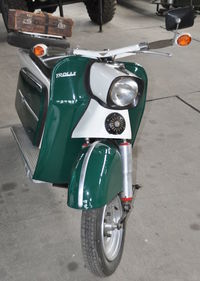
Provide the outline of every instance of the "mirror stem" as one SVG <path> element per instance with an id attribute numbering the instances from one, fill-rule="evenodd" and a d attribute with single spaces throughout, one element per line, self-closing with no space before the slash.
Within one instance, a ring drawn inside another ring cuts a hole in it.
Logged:
<path id="1" fill-rule="evenodd" d="M 181 19 L 180 18 L 176 18 L 176 22 L 177 24 L 176 29 L 174 34 L 173 43 L 175 43 L 176 38 L 178 34 L 178 31 L 180 23 L 181 23 Z"/>

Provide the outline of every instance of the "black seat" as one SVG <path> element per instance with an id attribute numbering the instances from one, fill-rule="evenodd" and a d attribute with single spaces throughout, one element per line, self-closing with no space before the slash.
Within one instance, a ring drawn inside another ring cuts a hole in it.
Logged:
<path id="1" fill-rule="evenodd" d="M 57 38 L 56 39 L 47 37 L 37 36 L 33 36 L 33 35 L 16 32 L 10 32 L 9 34 L 8 32 L 7 40 L 9 44 L 16 47 L 25 49 L 30 50 L 30 56 L 33 60 L 38 66 L 45 75 L 49 78 L 51 77 L 52 70 L 55 65 L 59 59 L 60 58 L 50 60 L 50 61 L 45 63 L 43 60 L 34 55 L 32 49 L 35 45 L 40 44 L 44 44 L 49 47 L 53 48 L 53 47 L 60 50 L 63 55 L 68 47 L 69 48 L 70 44 L 66 40 Z"/>
<path id="2" fill-rule="evenodd" d="M 56 59 L 52 58 L 50 61 L 46 62 L 35 55 L 32 50 L 33 47 L 38 44 L 44 44 L 49 47 L 54 48 L 55 48 L 61 52 L 64 56 L 65 53 L 67 48 L 69 48 L 70 44 L 66 40 L 57 38 L 53 38 L 38 36 L 33 36 L 33 35 L 16 32 L 10 32 L 9 34 L 8 32 L 7 40 L 10 45 L 20 48 L 30 50 L 30 56 L 33 60 L 38 66 L 45 75 L 50 79 L 53 68 L 57 62 L 57 61 L 61 59 L 58 55 Z"/>
<path id="3" fill-rule="evenodd" d="M 46 45 L 49 46 L 61 48 L 65 48 L 65 49 L 69 47 L 69 43 L 64 39 L 55 38 L 53 37 L 41 36 L 34 34 L 30 34 L 18 32 L 11 31 L 8 27 L 8 15 L 9 9 L 7 0 L 0 0 L 0 10 L 2 14 L 6 29 L 7 29 L 8 34 L 7 38 L 7 42 L 11 45 L 20 48 L 27 49 L 31 49 L 34 45 L 41 44 L 41 43 Z"/>
<path id="4" fill-rule="evenodd" d="M 9 32 L 7 38 L 7 40 L 8 44 L 9 44 L 16 47 L 26 49 L 30 49 L 34 46 L 38 44 L 45 44 L 46 46 L 50 46 L 64 49 L 69 48 L 70 45 L 69 42 L 64 39 L 48 37 L 35 35 L 33 34 L 29 34 L 17 32 Z"/>

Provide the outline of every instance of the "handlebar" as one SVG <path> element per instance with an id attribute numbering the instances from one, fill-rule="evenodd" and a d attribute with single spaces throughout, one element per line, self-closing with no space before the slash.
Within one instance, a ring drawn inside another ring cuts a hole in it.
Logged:
<path id="1" fill-rule="evenodd" d="M 144 49 L 147 50 L 148 50 L 148 43 L 141 43 L 135 45 L 121 48 L 112 50 L 96 51 L 87 50 L 79 49 L 75 49 L 73 52 L 74 55 L 78 55 L 94 59 L 102 59 L 111 57 L 118 58 L 129 56 L 132 54 L 134 54 Z"/>
<path id="2" fill-rule="evenodd" d="M 96 51 L 80 49 L 74 49 L 72 53 L 75 55 L 79 55 L 85 57 L 93 59 L 103 59 L 110 58 L 110 57 L 115 59 L 122 58 L 139 53 L 148 53 L 148 52 L 152 54 L 167 55 L 164 53 L 156 52 L 152 52 L 149 50 L 155 49 L 166 48 L 164 47 L 172 46 L 174 43 L 174 39 L 164 39 L 166 40 L 161 40 L 148 43 L 147 42 L 143 42 L 135 45 L 130 46 L 117 49 L 100 51 Z"/>

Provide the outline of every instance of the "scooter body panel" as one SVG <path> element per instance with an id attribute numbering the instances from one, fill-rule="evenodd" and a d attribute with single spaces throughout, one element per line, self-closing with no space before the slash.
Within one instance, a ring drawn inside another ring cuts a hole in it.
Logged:
<path id="1" fill-rule="evenodd" d="M 69 184 L 71 180 L 71 176 L 73 169 L 73 163 L 75 165 L 83 143 L 84 143 L 84 138 L 72 138 L 72 133 L 87 109 L 90 103 L 91 97 L 87 89 L 87 80 L 88 74 L 92 61 L 87 58 L 76 56 L 70 56 L 58 62 L 53 71 L 52 74 L 50 90 L 50 97 L 44 132 L 39 155 L 33 179 L 36 180 L 49 182 L 57 184 Z M 132 137 L 131 141 L 133 145 L 138 130 L 143 113 L 146 99 L 147 76 L 143 68 L 137 64 L 131 63 L 124 63 L 127 69 L 144 80 L 145 88 L 137 107 L 127 110 L 130 120 L 130 126 L 132 133 Z M 112 140 L 112 135 L 110 137 Z"/>
<path id="2" fill-rule="evenodd" d="M 52 73 L 49 104 L 43 137 L 41 145 L 40 152 L 33 179 L 43 181 L 60 184 L 65 183 L 69 183 L 73 165 L 81 149 L 81 146 L 84 141 L 83 139 L 72 139 L 71 136 L 73 129 L 85 111 L 89 103 L 89 97 L 87 94 L 85 87 L 85 78 L 87 67 L 90 62 L 90 60 L 86 58 L 71 56 L 73 57 L 68 57 L 59 62 L 55 67 Z"/>
<path id="3" fill-rule="evenodd" d="M 16 110 L 25 130 L 31 141 L 34 146 L 39 146 L 44 126 L 44 122 L 46 118 L 47 109 L 48 105 L 48 91 L 46 86 L 32 73 L 26 68 L 22 68 L 19 74 L 17 89 L 15 103 Z"/>
<path id="4" fill-rule="evenodd" d="M 122 182 L 123 178 L 122 171 L 121 156 L 116 146 L 115 146 L 110 142 L 101 142 L 97 141 L 82 150 L 82 151 L 73 172 L 68 192 L 68 206 L 72 208 L 79 209 L 87 209 L 98 208 L 102 207 L 113 199 L 118 193 L 122 191 Z"/>

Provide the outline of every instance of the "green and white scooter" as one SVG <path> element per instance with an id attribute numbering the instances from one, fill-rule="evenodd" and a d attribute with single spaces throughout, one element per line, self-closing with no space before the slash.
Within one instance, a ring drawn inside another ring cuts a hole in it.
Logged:
<path id="1" fill-rule="evenodd" d="M 189 34 L 179 35 L 175 32 L 177 36 L 172 39 L 163 40 L 149 43 L 141 43 L 131 46 L 113 50 L 103 51 L 93 51 L 78 49 L 70 49 L 60 40 L 18 33 L 8 34 L 8 43 L 20 48 L 19 53 L 21 64 L 16 95 L 16 109 L 22 124 L 11 128 L 18 144 L 25 162 L 27 173 L 34 182 L 45 182 L 68 188 L 68 207 L 82 210 L 81 229 L 81 239 L 84 261 L 88 269 L 98 276 L 104 277 L 112 274 L 119 264 L 122 256 L 128 215 L 132 209 L 135 190 L 132 178 L 132 150 L 138 129 L 144 112 L 147 88 L 147 76 L 145 71 L 140 65 L 130 62 L 123 62 L 123 57 L 144 53 L 163 55 L 169 55 L 154 50 L 175 44 L 186 45 L 192 40 Z M 166 29 L 171 30 L 192 26 L 194 21 L 194 15 L 191 8 L 182 8 L 175 10 L 171 10 L 166 17 Z"/>

